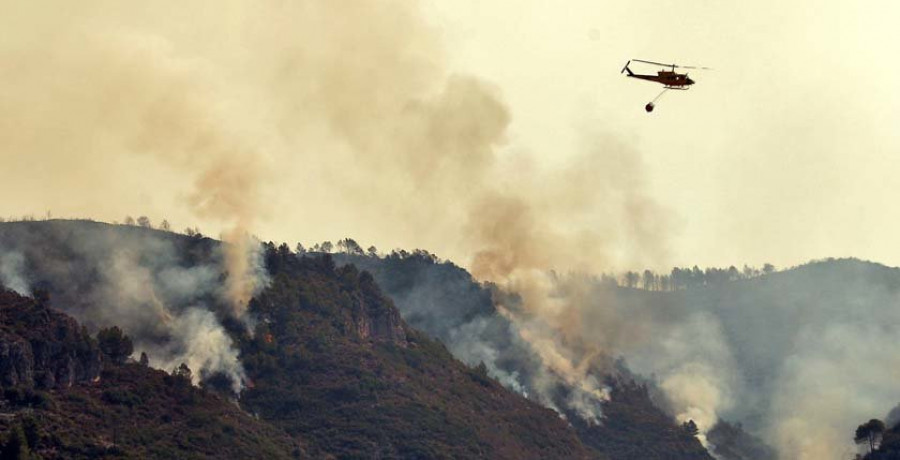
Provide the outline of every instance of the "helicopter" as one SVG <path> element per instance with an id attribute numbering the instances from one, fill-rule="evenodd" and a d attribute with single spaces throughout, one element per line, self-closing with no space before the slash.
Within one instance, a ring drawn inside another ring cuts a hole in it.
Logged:
<path id="1" fill-rule="evenodd" d="M 620 73 L 627 73 L 627 77 L 660 83 L 664 85 L 664 90 L 652 101 L 645 106 L 646 112 L 652 112 L 655 106 L 654 103 L 669 89 L 686 90 L 697 82 L 688 77 L 687 73 L 679 73 L 674 70 L 677 68 L 710 70 L 706 67 L 688 66 L 682 66 L 674 64 L 667 64 L 643 60 L 633 59 L 628 61 Z M 637 62 L 659 66 L 672 69 L 670 70 L 664 69 L 658 70 L 656 75 L 648 74 L 635 74 L 628 66 L 633 62 Z"/>

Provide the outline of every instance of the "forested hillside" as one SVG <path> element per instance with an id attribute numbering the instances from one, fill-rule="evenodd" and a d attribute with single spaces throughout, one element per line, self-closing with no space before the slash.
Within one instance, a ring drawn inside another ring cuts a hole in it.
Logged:
<path id="1" fill-rule="evenodd" d="M 27 447 L 48 459 L 98 455 L 162 458 L 276 458 L 286 456 L 329 458 L 607 458 L 583 444 L 575 431 L 557 413 L 504 388 L 481 367 L 469 367 L 456 360 L 440 343 L 407 325 L 370 275 L 351 266 L 337 267 L 329 256 L 301 257 L 270 244 L 261 248 L 261 263 L 270 281 L 250 302 L 249 325 L 228 317 L 215 285 L 221 278 L 218 241 L 139 228 L 115 227 L 93 222 L 55 222 L 1 223 L 0 244 L 5 252 L 22 255 L 15 274 L 41 301 L 9 293 L 12 305 L 4 305 L 5 339 L 12 351 L 26 336 L 34 350 L 49 346 L 48 337 L 28 319 L 35 308 L 40 318 L 60 317 L 73 332 L 71 351 L 64 351 L 60 368 L 80 370 L 74 373 L 53 368 L 53 376 L 80 376 L 65 385 L 46 386 L 19 378 L 5 382 L 4 435 L 10 446 L 22 446 L 20 432 L 30 439 Z M 103 360 L 96 333 L 116 328 L 120 320 L 128 341 L 127 354 L 119 350 Z M 84 328 L 52 308 L 67 310 L 91 326 Z M 135 278 L 145 284 L 136 287 L 126 282 Z M 174 364 L 176 358 L 196 366 Z M 63 300 L 75 299 L 73 308 Z M 189 293 L 186 287 L 202 287 Z"/>

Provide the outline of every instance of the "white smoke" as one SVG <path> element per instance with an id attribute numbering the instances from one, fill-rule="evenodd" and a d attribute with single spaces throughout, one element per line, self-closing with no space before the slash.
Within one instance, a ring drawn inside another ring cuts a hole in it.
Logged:
<path id="1" fill-rule="evenodd" d="M 193 384 L 198 384 L 206 377 L 216 373 L 221 373 L 230 377 L 233 392 L 238 394 L 247 378 L 238 358 L 238 351 L 229 337 L 213 313 L 206 309 L 190 308 L 173 319 L 171 329 L 172 339 L 164 344 L 162 352 L 150 349 L 144 350 L 150 358 L 150 365 L 162 369 L 171 371 L 184 362 L 192 371 Z"/>
<path id="2" fill-rule="evenodd" d="M 52 305 L 70 314 L 93 329 L 118 326 L 133 339 L 136 353 L 146 352 L 151 363 L 169 372 L 183 362 L 191 368 L 196 383 L 219 372 L 230 379 L 236 391 L 246 379 L 233 343 L 220 320 L 234 315 L 226 279 L 227 267 L 223 244 L 139 228 L 83 222 L 49 221 L 29 225 L 8 224 L 0 242 L 8 247 L 15 247 L 18 255 L 13 259 L 20 267 L 21 254 L 26 254 L 35 277 L 48 287 Z M 258 248 L 253 250 L 247 269 L 257 286 L 263 286 L 268 277 L 262 267 Z"/>
<path id="3" fill-rule="evenodd" d="M 0 285 L 12 290 L 22 295 L 27 296 L 31 296 L 31 290 L 28 282 L 24 274 L 25 266 L 25 260 L 23 254 L 17 251 L 5 251 L 0 248 Z"/>

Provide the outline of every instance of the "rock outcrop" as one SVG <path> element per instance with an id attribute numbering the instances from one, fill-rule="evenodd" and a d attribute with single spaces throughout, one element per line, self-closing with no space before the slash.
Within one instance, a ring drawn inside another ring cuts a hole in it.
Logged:
<path id="1" fill-rule="evenodd" d="M 67 388 L 77 383 L 94 381 L 99 377 L 102 367 L 101 353 L 96 343 L 74 319 L 47 306 L 44 301 L 22 296 L 10 291 L 0 290 L 0 387 L 32 387 L 44 389 L 56 389 Z"/>

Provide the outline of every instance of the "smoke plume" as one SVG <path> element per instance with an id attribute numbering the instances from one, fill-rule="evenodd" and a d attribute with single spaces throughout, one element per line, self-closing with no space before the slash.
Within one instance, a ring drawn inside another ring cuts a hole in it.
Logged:
<path id="1" fill-rule="evenodd" d="M 137 353 L 146 352 L 152 365 L 170 372 L 183 362 L 192 369 L 195 384 L 214 374 L 222 374 L 229 378 L 236 392 L 245 380 L 244 372 L 231 338 L 220 321 L 232 315 L 230 286 L 221 282 L 225 257 L 223 245 L 196 243 L 202 250 L 195 248 L 187 254 L 184 242 L 169 234 L 140 228 L 118 227 L 88 222 L 49 221 L 39 222 L 6 223 L 0 238 L 0 245 L 17 248 L 23 265 L 36 278 L 32 281 L 49 292 L 52 305 L 67 312 L 92 329 L 119 325 L 132 339 Z"/>
<path id="2" fill-rule="evenodd" d="M 18 251 L 5 251 L 0 246 L 0 285 L 12 290 L 24 296 L 31 296 L 31 290 L 28 282 L 24 274 L 24 256 Z"/>
<path id="3" fill-rule="evenodd" d="M 700 302 L 673 306 L 603 290 L 586 274 L 665 265 L 672 220 L 647 192 L 640 151 L 608 132 L 581 130 L 581 145 L 576 152 L 530 152 L 507 133 L 515 115 L 498 88 L 478 76 L 457 74 L 447 68 L 438 33 L 428 27 L 415 1 L 220 1 L 128 3 L 109 0 L 0 2 L 0 114 L 0 137 L 3 143 L 0 191 L 38 209 L 115 219 L 145 207 L 216 228 L 227 242 L 220 264 L 188 268 L 158 259 L 172 257 L 166 247 L 124 250 L 101 263 L 105 289 L 92 293 L 108 311 L 82 312 L 81 318 L 120 324 L 147 341 L 137 344 L 150 351 L 158 336 L 176 337 L 153 361 L 167 366 L 183 359 L 210 372 L 225 372 L 240 382 L 240 365 L 215 316 L 204 313 L 216 299 L 227 299 L 231 316 L 243 317 L 247 299 L 264 284 L 249 234 L 285 227 L 312 241 L 348 234 L 383 247 L 423 247 L 464 263 L 479 280 L 493 283 L 497 308 L 503 315 L 452 324 L 441 337 L 470 362 L 481 361 L 504 383 L 552 407 L 601 422 L 600 403 L 607 397 L 602 378 L 622 355 L 636 372 L 654 375 L 674 416 L 708 430 L 720 416 L 751 417 L 753 428 L 776 440 L 784 458 L 814 457 L 804 445 L 838 452 L 846 435 L 838 416 L 863 420 L 880 403 L 900 398 L 879 384 L 889 376 L 860 371 L 851 378 L 841 374 L 865 349 L 889 350 L 888 335 L 834 310 L 753 313 L 755 304 L 740 309 Z M 816 403 L 857 383 L 870 390 L 871 399 L 844 406 Z M 3 283 L 12 284 L 17 262 L 4 256 Z M 225 289 L 213 280 L 223 265 L 228 276 Z M 513 357 L 530 364 L 519 371 L 506 365 Z M 803 391 L 810 379 L 822 382 L 817 391 Z M 85 254 L 105 245 L 84 240 Z M 854 315 L 883 315 L 878 309 Z M 481 340 L 493 333 L 503 340 Z M 870 356 L 893 359 L 879 351 Z"/>
<path id="4" fill-rule="evenodd" d="M 67 212 L 121 216 L 146 203 L 220 229 L 226 243 L 227 296 L 235 316 L 242 317 L 249 296 L 265 282 L 257 276 L 248 237 L 276 213 L 283 226 L 293 224 L 315 235 L 333 225 L 360 232 L 359 237 L 396 245 L 426 247 L 468 262 L 476 276 L 518 296 L 518 304 L 502 306 L 519 339 L 532 343 L 551 383 L 560 378 L 577 391 L 567 404 L 589 419 L 597 419 L 604 389 L 595 373 L 622 336 L 589 341 L 577 324 L 579 304 L 591 304 L 576 283 L 562 283 L 552 274 L 659 263 L 666 253 L 661 231 L 667 219 L 643 189 L 640 154 L 608 133 L 585 132 L 581 152 L 539 152 L 560 159 L 546 166 L 506 137 L 512 114 L 497 87 L 475 76 L 455 74 L 446 68 L 437 33 L 428 27 L 414 1 L 270 2 L 158 2 L 134 6 L 106 0 L 79 3 L 46 0 L 3 8 L 14 13 L 0 20 L 5 32 L 0 45 L 0 112 L 18 114 L 0 123 L 0 134 L 13 157 L 0 180 L 42 206 L 59 205 Z M 184 312 L 173 313 L 141 264 L 120 253 L 107 277 L 110 294 L 141 305 L 131 326 L 179 331 Z M 16 177 L 33 177 L 34 166 L 55 189 L 49 192 L 23 183 Z M 550 402 L 550 383 L 539 397 Z"/>

